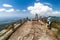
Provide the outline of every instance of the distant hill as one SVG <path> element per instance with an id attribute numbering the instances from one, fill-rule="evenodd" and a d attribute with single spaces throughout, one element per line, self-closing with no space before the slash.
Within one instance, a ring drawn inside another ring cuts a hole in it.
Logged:
<path id="1" fill-rule="evenodd" d="M 51 17 L 51 21 L 53 21 L 53 20 L 59 23 L 60 23 L 60 17 L 52 16 Z"/>

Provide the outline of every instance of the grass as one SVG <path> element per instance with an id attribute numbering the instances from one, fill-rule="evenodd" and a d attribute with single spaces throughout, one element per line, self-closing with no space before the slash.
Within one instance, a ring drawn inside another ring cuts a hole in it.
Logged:
<path id="1" fill-rule="evenodd" d="M 58 23 L 53 23 L 52 26 L 53 27 L 58 29 L 59 31 L 60 29 L 60 24 Z"/>
<path id="2" fill-rule="evenodd" d="M 60 37 L 60 31 L 57 31 L 57 35 L 59 35 Z"/>
<path id="3" fill-rule="evenodd" d="M 56 35 L 58 38 L 60 40 L 60 23 L 52 23 L 52 27 L 58 29 L 58 32 L 57 30 Z"/>

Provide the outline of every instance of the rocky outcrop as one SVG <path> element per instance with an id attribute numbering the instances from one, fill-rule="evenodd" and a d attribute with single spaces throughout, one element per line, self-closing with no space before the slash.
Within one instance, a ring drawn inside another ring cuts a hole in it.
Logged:
<path id="1" fill-rule="evenodd" d="M 58 40 L 53 32 L 53 31 L 50 30 L 46 28 L 46 24 L 45 24 L 41 21 L 37 22 L 39 21 L 29 21 L 27 22 L 19 28 L 18 27 L 18 31 L 17 29 L 8 40 Z"/>

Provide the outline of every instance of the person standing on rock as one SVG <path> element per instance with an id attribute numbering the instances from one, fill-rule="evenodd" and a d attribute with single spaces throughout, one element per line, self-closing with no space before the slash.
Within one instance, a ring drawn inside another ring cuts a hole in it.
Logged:
<path id="1" fill-rule="evenodd" d="M 51 19 L 50 15 L 47 19 L 48 25 L 48 29 L 51 29 Z"/>

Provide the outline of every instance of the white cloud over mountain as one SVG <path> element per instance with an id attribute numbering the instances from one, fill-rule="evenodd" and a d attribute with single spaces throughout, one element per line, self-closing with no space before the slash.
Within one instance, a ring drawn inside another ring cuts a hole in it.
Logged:
<path id="1" fill-rule="evenodd" d="M 29 11 L 33 14 L 40 14 L 50 12 L 52 11 L 52 7 L 51 9 L 50 7 L 43 4 L 39 2 L 40 3 L 34 3 L 34 6 L 30 6 L 29 5 L 28 10 L 31 10 Z"/>
<path id="2" fill-rule="evenodd" d="M 60 11 L 53 11 L 52 13 L 52 17 L 53 15 L 56 16 L 60 16 Z"/>
<path id="3" fill-rule="evenodd" d="M 30 6 L 26 8 L 31 12 L 29 13 L 31 13 L 35 15 L 36 14 L 46 15 L 50 16 L 48 15 L 52 16 L 50 15 L 55 16 L 59 14 L 60 14 L 60 12 L 58 11 L 53 11 L 53 8 L 52 8 L 47 5 L 42 4 L 44 3 L 37 2 L 36 4 L 35 2 L 33 6 Z"/>

